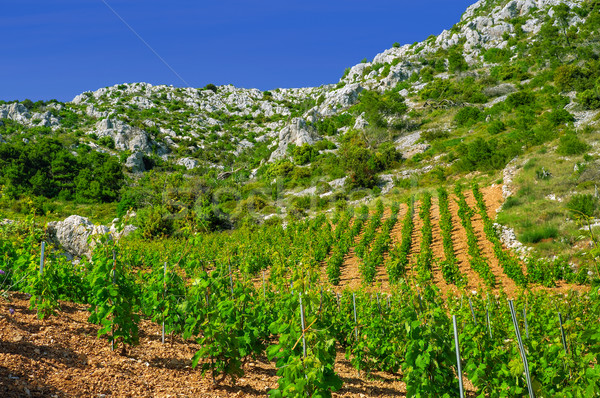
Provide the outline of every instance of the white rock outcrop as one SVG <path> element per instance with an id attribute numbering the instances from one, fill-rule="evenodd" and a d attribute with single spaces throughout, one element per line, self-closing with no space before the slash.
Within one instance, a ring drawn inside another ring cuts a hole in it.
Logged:
<path id="1" fill-rule="evenodd" d="M 73 256 L 81 257 L 90 255 L 93 242 L 90 242 L 90 237 L 102 235 L 109 233 L 109 228 L 102 225 L 94 225 L 86 218 L 76 215 L 71 215 L 63 221 L 55 222 L 50 222 L 47 224 L 46 231 L 49 240 L 58 245 Z"/>
<path id="2" fill-rule="evenodd" d="M 94 238 L 109 234 L 111 239 L 127 235 L 138 228 L 127 224 L 121 231 L 114 223 L 110 228 L 103 225 L 95 225 L 87 218 L 76 215 L 71 215 L 63 221 L 55 222 L 49 222 L 46 227 L 46 234 L 49 240 L 60 247 L 72 256 L 79 257 L 90 257 L 95 243 Z"/>
<path id="3" fill-rule="evenodd" d="M 196 159 L 187 157 L 185 158 L 179 159 L 176 164 L 179 165 L 186 167 L 187 171 L 195 168 L 198 167 L 199 163 Z"/>
<path id="4" fill-rule="evenodd" d="M 115 148 L 119 150 L 129 150 L 133 152 L 137 152 L 152 153 L 152 148 L 151 141 L 145 131 L 135 128 L 133 128 L 124 122 L 117 119 L 107 118 L 101 120 L 96 123 L 95 134 L 99 137 L 103 137 L 107 136 L 112 137 L 115 143 Z"/>
<path id="5" fill-rule="evenodd" d="M 340 111 L 346 109 L 357 102 L 359 93 L 364 89 L 360 84 L 349 84 L 341 88 L 327 93 L 324 101 L 320 106 L 318 112 L 324 116 L 330 116 L 334 115 Z"/>
<path id="6" fill-rule="evenodd" d="M 305 144 L 311 145 L 320 140 L 321 139 L 314 128 L 306 123 L 306 121 L 302 118 L 294 118 L 289 125 L 282 129 L 279 134 L 279 143 L 277 148 L 271 155 L 269 161 L 272 161 L 284 158 L 287 153 L 287 149 L 290 144 L 293 144 L 297 146 L 301 146 Z"/>
<path id="7" fill-rule="evenodd" d="M 144 161 L 144 154 L 141 152 L 135 152 L 129 156 L 126 160 L 125 165 L 131 172 L 136 173 L 140 173 L 146 171 Z"/>

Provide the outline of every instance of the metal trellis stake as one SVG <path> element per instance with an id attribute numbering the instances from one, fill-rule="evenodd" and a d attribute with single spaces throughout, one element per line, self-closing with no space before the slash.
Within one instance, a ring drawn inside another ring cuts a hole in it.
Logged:
<path id="1" fill-rule="evenodd" d="M 42 241 L 41 244 L 41 248 L 40 267 L 40 274 L 43 274 L 44 263 L 45 257 L 45 241 Z"/>
<path id="2" fill-rule="evenodd" d="M 535 398 L 532 385 L 526 354 L 522 341 L 521 335 L 518 324 L 516 313 L 514 307 L 513 301 L 509 299 L 509 306 L 514 327 L 517 338 L 518 345 L 521 353 L 522 360 L 524 365 L 524 369 L 527 382 L 528 390 L 530 398 Z"/>
<path id="3" fill-rule="evenodd" d="M 358 330 L 357 315 L 356 306 L 355 293 L 353 293 L 353 306 L 355 325 L 355 334 L 357 341 L 358 339 Z"/>
<path id="4" fill-rule="evenodd" d="M 560 325 L 561 337 L 564 349 L 566 354 L 568 354 L 568 348 L 567 346 L 565 334 L 563 326 L 562 315 L 559 311 L 558 313 L 559 323 Z"/>
<path id="5" fill-rule="evenodd" d="M 470 309 L 474 323 L 477 324 L 477 322 L 474 311 L 472 303 L 470 296 L 468 300 Z"/>
<path id="6" fill-rule="evenodd" d="M 453 315 L 453 324 L 454 334 L 455 346 L 457 362 L 457 370 L 458 374 L 459 386 L 460 398 L 464 398 L 464 391 L 462 377 L 462 368 L 460 355 L 459 340 L 457 326 L 457 322 L 456 315 Z"/>
<path id="7" fill-rule="evenodd" d="M 163 289 L 163 302 L 164 302 L 166 295 L 166 287 L 167 267 L 167 262 L 165 262 L 164 264 L 164 268 Z M 163 308 L 162 321 L 162 344 L 166 343 L 165 342 L 165 323 L 164 310 Z"/>
<path id="8" fill-rule="evenodd" d="M 302 333 L 303 353 L 303 357 L 306 358 L 307 356 L 306 350 L 305 329 L 305 324 L 304 311 L 302 301 L 302 293 L 299 293 L 300 310 L 301 320 Z"/>

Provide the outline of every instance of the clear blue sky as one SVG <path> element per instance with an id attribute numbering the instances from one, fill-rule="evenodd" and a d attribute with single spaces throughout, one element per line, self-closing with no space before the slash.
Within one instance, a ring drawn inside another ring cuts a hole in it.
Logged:
<path id="1" fill-rule="evenodd" d="M 201 87 L 209 83 L 227 84 L 264 90 L 280 87 L 315 86 L 337 82 L 345 69 L 390 47 L 395 41 L 404 44 L 419 41 L 451 27 L 474 0 L 254 0 L 162 0 L 105 0 L 190 86 Z M 69 100 L 81 92 L 126 82 L 144 82 L 188 86 L 172 71 L 100 0 L 18 0 L 3 3 L 0 18 L 0 37 L 4 38 L 0 51 L 0 99 Z"/>

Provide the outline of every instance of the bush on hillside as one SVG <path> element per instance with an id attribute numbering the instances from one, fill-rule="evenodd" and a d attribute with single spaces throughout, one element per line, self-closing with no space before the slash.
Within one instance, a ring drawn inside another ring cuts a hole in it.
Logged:
<path id="1" fill-rule="evenodd" d="M 568 203 L 567 208 L 573 213 L 575 217 L 581 217 L 583 216 L 592 217 L 596 215 L 599 204 L 599 200 L 593 196 L 595 195 L 587 194 L 577 194 L 579 195 L 574 195 Z"/>
<path id="2" fill-rule="evenodd" d="M 482 111 L 475 107 L 465 107 L 460 109 L 454 118 L 454 122 L 460 127 L 469 126 L 475 123 L 475 122 L 483 120 L 484 116 Z"/>
<path id="3" fill-rule="evenodd" d="M 589 145 L 582 141 L 576 136 L 575 132 L 568 132 L 560 138 L 559 143 L 557 150 L 558 154 L 566 156 L 579 155 L 585 153 L 589 149 Z"/>

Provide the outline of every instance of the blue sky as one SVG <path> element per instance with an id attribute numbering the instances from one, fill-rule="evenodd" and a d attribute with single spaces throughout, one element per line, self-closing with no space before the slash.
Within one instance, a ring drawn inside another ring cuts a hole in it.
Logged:
<path id="1" fill-rule="evenodd" d="M 345 69 L 390 47 L 395 41 L 404 44 L 419 41 L 451 27 L 474 0 L 301 0 L 215 0 L 211 1 L 199 0 L 105 0 L 176 72 L 171 71 L 101 0 L 19 0 L 3 3 L 0 18 L 0 37 L 4 38 L 0 52 L 0 99 L 69 100 L 81 92 L 127 82 L 143 82 L 199 87 L 212 83 L 267 90 L 279 87 L 317 86 L 337 82 Z"/>

